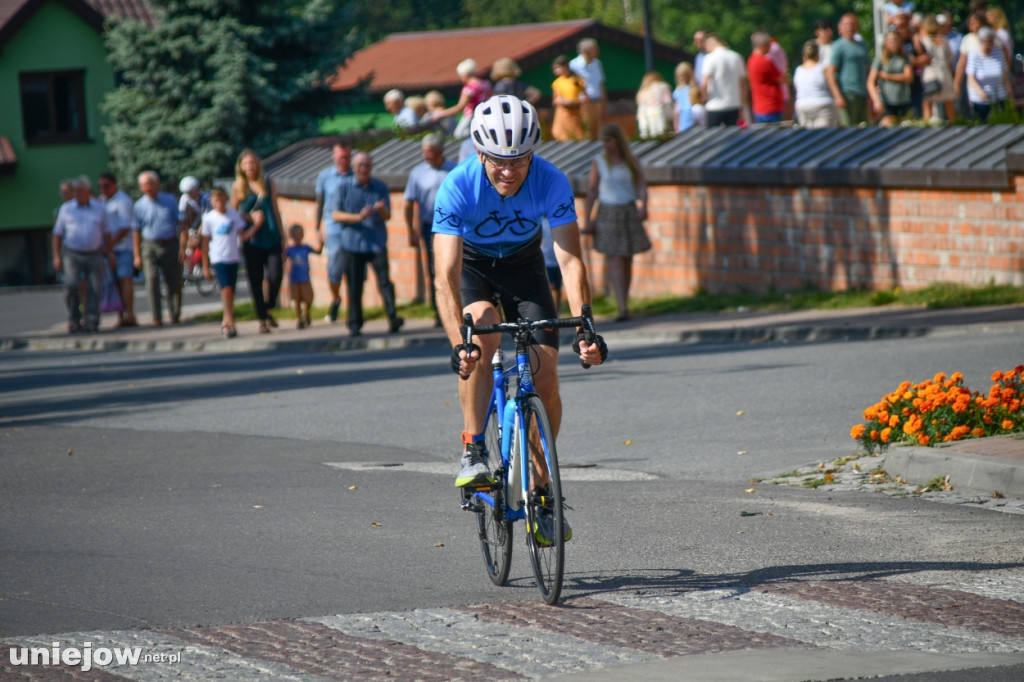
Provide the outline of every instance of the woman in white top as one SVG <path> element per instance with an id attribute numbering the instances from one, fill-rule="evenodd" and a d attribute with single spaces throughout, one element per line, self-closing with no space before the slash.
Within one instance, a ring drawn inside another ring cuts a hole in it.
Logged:
<path id="1" fill-rule="evenodd" d="M 633 256 L 651 249 L 651 245 L 643 226 L 647 211 L 647 188 L 645 178 L 620 126 L 614 122 L 601 127 L 600 136 L 604 151 L 592 161 L 583 217 L 582 233 L 594 236 L 594 248 L 607 257 L 608 275 L 618 307 L 617 322 L 629 319 L 628 302 Z M 592 220 L 595 199 L 598 203 L 596 220 Z"/>
<path id="2" fill-rule="evenodd" d="M 798 122 L 802 127 L 811 128 L 838 127 L 838 113 L 824 73 L 826 65 L 818 61 L 819 47 L 815 40 L 805 42 L 802 53 L 803 61 L 794 72 L 793 82 L 796 91 L 795 108 Z"/>

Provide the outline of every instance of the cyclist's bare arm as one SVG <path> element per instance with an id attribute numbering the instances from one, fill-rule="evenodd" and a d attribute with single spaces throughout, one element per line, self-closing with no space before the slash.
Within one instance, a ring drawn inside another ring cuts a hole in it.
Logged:
<path id="1" fill-rule="evenodd" d="M 462 321 L 463 309 L 461 298 L 461 283 L 463 240 L 460 236 L 441 234 L 433 234 L 433 245 L 435 264 L 435 284 L 438 313 L 450 343 L 454 347 L 465 341 L 460 334 L 460 326 Z M 461 374 L 466 375 L 470 374 L 480 356 L 474 352 L 474 356 L 463 361 Z"/>
<path id="2" fill-rule="evenodd" d="M 591 293 L 585 265 L 583 261 L 580 243 L 580 234 L 578 225 L 576 221 L 552 228 L 551 232 L 554 245 L 554 250 L 563 278 L 563 283 L 572 316 L 581 315 L 582 305 L 591 303 Z M 580 360 L 590 365 L 598 365 L 602 363 L 600 351 L 597 345 L 591 345 L 583 341 L 580 345 Z"/>

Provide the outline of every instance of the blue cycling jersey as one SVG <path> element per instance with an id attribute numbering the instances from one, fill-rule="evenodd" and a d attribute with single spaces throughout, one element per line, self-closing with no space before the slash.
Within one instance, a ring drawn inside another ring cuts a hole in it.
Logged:
<path id="1" fill-rule="evenodd" d="M 526 179 L 515 196 L 502 197 L 487 179 L 483 164 L 473 155 L 448 174 L 437 193 L 434 210 L 433 233 L 460 236 L 469 247 L 491 256 L 502 257 L 512 254 L 532 241 L 541 231 L 541 219 L 546 216 L 552 228 L 576 221 L 575 198 L 568 178 L 549 161 L 534 155 Z"/>

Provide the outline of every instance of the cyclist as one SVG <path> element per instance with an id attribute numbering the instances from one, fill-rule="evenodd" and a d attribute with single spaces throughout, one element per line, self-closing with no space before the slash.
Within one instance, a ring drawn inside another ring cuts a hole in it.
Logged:
<path id="1" fill-rule="evenodd" d="M 465 380 L 458 385 L 464 422 L 463 453 L 455 484 L 461 488 L 493 481 L 485 461 L 483 428 L 493 383 L 490 371 L 474 371 L 480 359 L 490 360 L 499 343 L 498 335 L 476 336 L 468 349 L 460 329 L 464 313 L 470 313 L 475 324 L 495 324 L 501 320 L 493 301 L 500 300 L 506 319 L 547 319 L 557 317 L 541 248 L 541 221 L 548 218 L 567 299 L 573 315 L 580 315 L 582 305 L 590 302 L 590 289 L 580 247 L 574 195 L 567 177 L 550 162 L 533 153 L 542 138 L 535 107 L 511 95 L 496 95 L 475 108 L 469 132 L 477 153 L 451 171 L 439 189 L 435 202 L 433 231 L 438 309 L 452 347 L 451 368 Z M 557 375 L 558 337 L 556 330 L 540 330 L 535 334 L 532 361 L 536 390 L 546 408 L 554 435 L 558 433 L 562 411 Z M 598 365 L 607 357 L 607 347 L 599 335 L 593 344 L 586 343 L 580 330 L 573 346 L 584 363 Z M 547 484 L 546 468 L 538 476 L 539 486 Z"/>

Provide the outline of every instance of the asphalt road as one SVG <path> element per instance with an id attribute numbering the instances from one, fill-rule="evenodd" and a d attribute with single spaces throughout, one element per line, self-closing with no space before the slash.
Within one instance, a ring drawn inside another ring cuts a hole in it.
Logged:
<path id="1" fill-rule="evenodd" d="M 538 601 L 520 542 L 509 588 L 495 588 L 486 580 L 468 515 L 460 510 L 452 482 L 460 425 L 455 380 L 434 350 L 318 353 L 0 353 L 0 637 L 104 629 L 181 627 L 484 603 Z M 575 534 L 568 553 L 566 599 L 727 589 L 761 583 L 887 579 L 940 583 L 996 577 L 1024 581 L 1021 518 L 976 509 L 865 493 L 834 494 L 750 484 L 751 479 L 854 453 L 848 433 L 863 409 L 900 382 L 960 370 L 970 387 L 987 388 L 991 371 L 1020 365 L 1020 335 L 994 333 L 871 342 L 613 349 L 613 362 L 586 372 L 567 360 L 562 364 L 564 419 L 559 445 Z"/>

